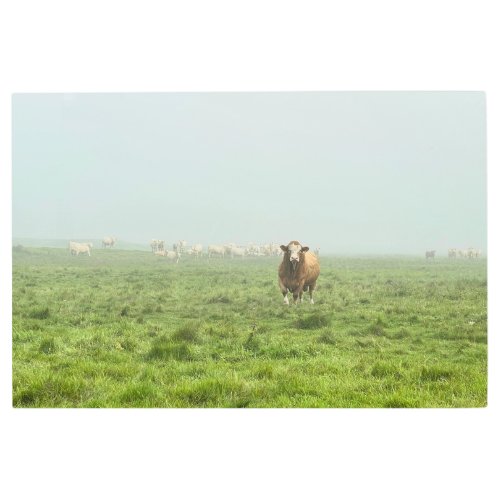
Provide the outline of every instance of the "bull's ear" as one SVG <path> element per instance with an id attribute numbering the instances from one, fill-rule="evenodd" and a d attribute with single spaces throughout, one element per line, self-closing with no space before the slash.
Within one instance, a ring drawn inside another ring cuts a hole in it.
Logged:
<path id="1" fill-rule="evenodd" d="M 283 252 L 287 252 L 288 248 L 286 245 L 280 245 L 280 247 Z"/>
<path id="2" fill-rule="evenodd" d="M 308 251 L 309 249 L 309 247 L 302 247 L 301 251 L 304 253 Z"/>

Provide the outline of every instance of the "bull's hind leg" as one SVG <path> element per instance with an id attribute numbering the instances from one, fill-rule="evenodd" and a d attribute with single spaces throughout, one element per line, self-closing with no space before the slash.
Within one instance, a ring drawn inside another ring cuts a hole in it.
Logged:
<path id="1" fill-rule="evenodd" d="M 314 290 L 316 286 L 316 282 L 312 283 L 314 284 L 309 285 L 310 303 L 313 304 L 314 304 L 313 295 L 313 290 Z"/>

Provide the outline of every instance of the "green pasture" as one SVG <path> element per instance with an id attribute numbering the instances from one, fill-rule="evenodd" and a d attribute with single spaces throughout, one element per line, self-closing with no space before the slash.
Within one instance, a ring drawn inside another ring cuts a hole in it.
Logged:
<path id="1" fill-rule="evenodd" d="M 144 251 L 97 249 L 90 255 L 70 256 L 66 249 L 20 248 L 13 249 L 13 406 L 18 407 L 484 407 L 487 403 L 487 280 L 485 259 L 467 260 L 440 258 L 427 261 L 422 257 L 355 258 L 320 256 L 321 269 L 314 306 L 307 301 L 297 306 L 285 306 L 276 281 L 279 258 L 207 259 L 182 258 L 178 265 Z"/>

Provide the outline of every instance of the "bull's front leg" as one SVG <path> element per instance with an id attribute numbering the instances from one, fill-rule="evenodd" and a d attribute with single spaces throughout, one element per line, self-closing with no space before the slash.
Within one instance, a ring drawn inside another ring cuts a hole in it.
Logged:
<path id="1" fill-rule="evenodd" d="M 304 283 L 300 283 L 298 287 L 293 291 L 293 294 L 294 304 L 297 304 L 297 302 L 299 299 L 301 303 L 302 302 L 302 298 L 303 292 Z"/>
<path id="2" fill-rule="evenodd" d="M 279 282 L 279 286 L 284 298 L 283 304 L 284 303 L 285 305 L 289 305 L 288 293 L 288 289 L 283 283 L 280 278 Z"/>

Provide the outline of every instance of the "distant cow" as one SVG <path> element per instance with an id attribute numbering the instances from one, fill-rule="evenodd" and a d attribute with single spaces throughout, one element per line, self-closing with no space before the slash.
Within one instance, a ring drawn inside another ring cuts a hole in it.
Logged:
<path id="1" fill-rule="evenodd" d="M 150 244 L 153 253 L 154 253 L 158 251 L 163 251 L 165 248 L 165 240 L 153 239 Z"/>
<path id="2" fill-rule="evenodd" d="M 281 256 L 283 252 L 282 251 L 280 247 L 280 245 L 276 244 L 272 243 L 274 244 L 271 244 L 271 255 L 276 256 Z"/>
<path id="3" fill-rule="evenodd" d="M 179 251 L 167 250 L 165 251 L 164 252 L 164 256 L 169 259 L 171 260 L 175 260 L 176 263 L 178 263 L 181 255 Z"/>
<path id="4" fill-rule="evenodd" d="M 177 252 L 182 253 L 186 251 L 187 249 L 187 241 L 185 240 L 181 240 L 172 245 L 174 251 L 179 251 Z"/>
<path id="5" fill-rule="evenodd" d="M 202 255 L 203 247 L 201 244 L 196 244 L 191 247 L 191 253 L 197 258 Z"/>
<path id="6" fill-rule="evenodd" d="M 469 259 L 474 258 L 479 258 L 480 254 L 481 256 L 481 251 L 472 247 L 469 247 L 465 252 L 465 254 Z"/>
<path id="7" fill-rule="evenodd" d="M 457 256 L 457 249 L 453 248 L 448 250 L 448 257 L 451 258 L 456 258 Z"/>
<path id="8" fill-rule="evenodd" d="M 230 250 L 229 252 L 232 258 L 233 258 L 236 256 L 245 257 L 247 253 L 246 249 L 241 247 L 233 246 Z"/>
<path id="9" fill-rule="evenodd" d="M 436 252 L 435 250 L 425 251 L 425 258 L 427 259 L 432 258 L 432 260 L 435 256 Z"/>
<path id="10" fill-rule="evenodd" d="M 261 246 L 256 244 L 250 243 L 248 246 L 248 254 L 250 255 L 257 256 L 264 255 L 264 253 L 261 248 Z"/>
<path id="11" fill-rule="evenodd" d="M 224 246 L 220 245 L 209 245 L 208 248 L 208 256 L 209 258 L 214 255 L 219 255 L 223 258 L 225 254 L 225 250 Z"/>
<path id="12" fill-rule="evenodd" d="M 288 294 L 289 290 L 293 295 L 294 304 L 299 298 L 302 303 L 302 296 L 304 291 L 309 291 L 311 304 L 314 304 L 313 294 L 320 271 L 319 263 L 314 253 L 309 251 L 309 247 L 303 247 L 299 242 L 294 240 L 287 245 L 281 245 L 280 249 L 284 252 L 283 259 L 278 270 L 279 280 L 279 286 L 284 298 L 284 303 L 289 305 Z"/>
<path id="13" fill-rule="evenodd" d="M 72 242 L 73 241 L 69 242 L 69 249 L 71 254 L 74 255 L 78 255 L 81 253 L 87 253 L 89 257 L 90 255 L 90 250 L 93 246 L 92 243 L 82 243 Z"/>
<path id="14" fill-rule="evenodd" d="M 102 247 L 105 248 L 109 247 L 112 248 L 116 242 L 116 238 L 111 236 L 109 237 L 103 238 L 102 243 Z"/>

